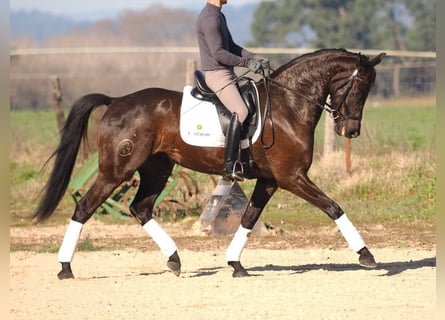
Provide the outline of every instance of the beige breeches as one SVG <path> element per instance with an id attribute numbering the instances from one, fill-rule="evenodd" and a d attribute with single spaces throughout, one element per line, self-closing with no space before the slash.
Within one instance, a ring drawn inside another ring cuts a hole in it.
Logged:
<path id="1" fill-rule="evenodd" d="M 206 71 L 205 74 L 205 78 L 206 82 L 210 89 L 215 92 L 220 100 L 229 111 L 233 113 L 235 112 L 238 114 L 239 120 L 242 124 L 248 115 L 248 111 L 246 106 L 234 81 L 236 79 L 236 75 L 233 71 L 226 69 L 220 69 L 222 70 Z"/>

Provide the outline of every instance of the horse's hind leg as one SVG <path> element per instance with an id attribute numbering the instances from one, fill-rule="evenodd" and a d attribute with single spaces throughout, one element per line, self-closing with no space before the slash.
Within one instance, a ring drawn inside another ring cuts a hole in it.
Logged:
<path id="1" fill-rule="evenodd" d="M 58 279 L 63 279 L 74 278 L 71 268 L 71 263 L 83 226 L 93 214 L 98 207 L 105 201 L 112 192 L 121 182 L 121 180 L 117 180 L 113 182 L 107 182 L 99 172 L 98 177 L 85 195 L 76 205 L 75 211 L 66 231 L 63 241 L 58 253 L 58 259 L 61 264 L 62 268 L 58 275 Z"/>
<path id="2" fill-rule="evenodd" d="M 177 246 L 173 240 L 153 218 L 152 214 L 154 205 L 157 198 L 165 186 L 172 171 L 174 164 L 165 154 L 156 154 L 152 156 L 138 169 L 140 177 L 140 183 L 138 191 L 130 207 L 130 211 L 158 246 L 163 254 L 168 258 L 167 265 L 170 270 L 178 277 L 181 270 L 181 265 L 179 256 L 177 252 Z"/>

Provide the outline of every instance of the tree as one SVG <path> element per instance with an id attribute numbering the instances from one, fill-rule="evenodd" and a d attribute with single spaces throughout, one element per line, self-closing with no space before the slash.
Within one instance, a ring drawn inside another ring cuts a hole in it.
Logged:
<path id="1" fill-rule="evenodd" d="M 370 48 L 383 47 L 388 48 L 387 38 L 391 38 L 391 32 L 389 26 L 392 22 L 389 13 L 393 3 L 382 0 L 369 1 L 365 0 L 280 0 L 273 2 L 264 2 L 258 7 L 252 29 L 255 45 L 272 46 L 304 46 L 319 47 Z"/>
<path id="2" fill-rule="evenodd" d="M 254 20 L 252 24 L 253 46 L 278 47 L 346 48 L 357 49 L 408 50 L 418 50 L 422 51 L 435 50 L 435 20 L 436 0 L 430 0 L 321 0 L 278 0 L 261 2 L 254 15 Z M 421 84 L 431 78 L 431 70 L 424 74 L 418 70 L 401 70 L 402 59 L 395 57 L 389 57 L 392 61 L 392 75 L 381 80 L 389 82 L 381 87 L 386 91 L 392 82 L 392 95 L 399 96 L 400 92 L 400 82 L 413 83 L 414 91 L 418 91 Z M 411 81 L 414 77 L 418 80 Z"/>
<path id="3" fill-rule="evenodd" d="M 320 48 L 333 47 L 375 49 L 398 49 L 405 39 L 409 44 L 407 48 L 417 50 L 435 50 L 435 16 L 436 0 L 372 0 L 278 0 L 262 2 L 257 8 L 252 25 L 253 45 L 269 47 L 275 46 L 292 47 L 313 47 Z"/>
<path id="4" fill-rule="evenodd" d="M 379 28 L 381 17 L 376 13 L 381 7 L 382 0 L 369 1 L 365 0 L 279 0 L 272 2 L 262 2 L 256 11 L 254 21 L 252 25 L 252 32 L 255 45 L 272 46 L 299 47 L 304 46 L 321 47 L 368 48 L 374 45 L 372 41 L 376 38 L 374 33 L 386 33 L 385 28 Z"/>
<path id="5" fill-rule="evenodd" d="M 278 0 L 261 2 L 254 15 L 254 20 L 252 24 L 253 46 L 261 46 L 329 48 L 337 47 L 358 49 L 405 50 L 435 50 L 435 0 L 336 0 Z M 400 70 L 403 62 L 400 58 L 394 57 L 392 63 L 392 75 L 387 74 L 382 77 L 384 91 L 392 82 L 392 96 L 400 96 L 400 82 L 405 80 L 417 79 L 412 82 L 422 86 L 427 78 L 432 78 L 431 71 L 419 70 Z"/>
<path id="6" fill-rule="evenodd" d="M 409 50 L 436 51 L 436 0 L 404 0 L 405 4 L 409 11 L 413 19 L 412 25 L 408 30 L 406 38 L 407 47 Z"/>
<path id="7" fill-rule="evenodd" d="M 406 0 L 406 6 L 413 18 L 412 25 L 407 31 L 405 39 L 406 46 L 408 50 L 432 51 L 436 51 L 436 0 Z M 436 77 L 435 72 L 435 68 L 426 69 L 424 68 L 412 68 L 406 71 L 406 78 L 411 80 L 412 85 L 414 92 L 427 93 L 433 89 L 428 84 L 434 82 Z"/>

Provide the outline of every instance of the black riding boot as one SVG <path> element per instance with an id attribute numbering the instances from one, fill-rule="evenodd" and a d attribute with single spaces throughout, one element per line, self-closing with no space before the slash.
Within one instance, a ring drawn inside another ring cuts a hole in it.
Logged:
<path id="1" fill-rule="evenodd" d="M 241 163 L 240 164 L 238 160 L 239 148 L 240 137 L 242 129 L 242 124 L 239 122 L 237 113 L 233 113 L 231 119 L 229 127 L 226 133 L 225 148 L 225 159 L 224 170 L 222 175 L 224 179 L 229 180 L 235 180 L 240 181 L 244 180 L 244 176 Z"/>

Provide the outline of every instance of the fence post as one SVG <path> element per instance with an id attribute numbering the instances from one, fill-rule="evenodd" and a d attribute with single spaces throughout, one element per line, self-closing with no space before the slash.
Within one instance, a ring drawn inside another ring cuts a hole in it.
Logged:
<path id="1" fill-rule="evenodd" d="M 52 88 L 53 90 L 52 95 L 54 103 L 54 108 L 56 116 L 57 123 L 59 130 L 60 133 L 64 127 L 65 123 L 65 118 L 63 110 L 62 100 L 62 91 L 61 89 L 60 80 L 58 76 L 54 76 L 52 79 Z"/>
<path id="2" fill-rule="evenodd" d="M 323 156 L 325 157 L 330 154 L 334 151 L 335 143 L 335 133 L 334 128 L 335 122 L 334 120 L 329 114 L 325 113 L 325 122 L 324 135 Z M 327 103 L 330 103 L 330 96 L 328 96 L 327 101 Z"/>
<path id="3" fill-rule="evenodd" d="M 346 171 L 349 175 L 351 172 L 351 140 L 350 138 L 346 138 L 345 145 L 345 163 Z"/>
<path id="4" fill-rule="evenodd" d="M 186 77 L 185 81 L 187 85 L 193 85 L 194 81 L 194 71 L 195 71 L 197 67 L 197 63 L 195 59 L 189 59 L 187 60 Z"/>

